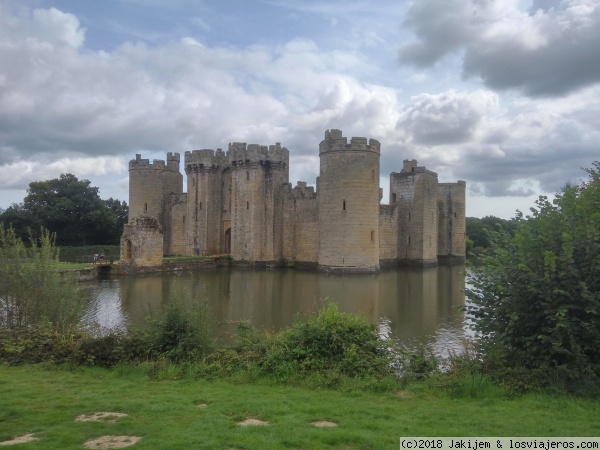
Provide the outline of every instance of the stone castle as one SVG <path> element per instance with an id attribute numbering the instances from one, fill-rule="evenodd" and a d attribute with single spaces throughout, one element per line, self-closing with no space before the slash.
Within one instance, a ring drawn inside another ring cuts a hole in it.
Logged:
<path id="1" fill-rule="evenodd" d="M 184 194 L 179 153 L 167 153 L 167 161 L 142 159 L 139 154 L 129 164 L 129 222 L 125 227 L 121 242 L 121 259 L 140 266 L 160 265 L 163 255 L 193 255 L 197 247 L 204 254 L 229 254 L 235 263 L 251 265 L 289 265 L 315 267 L 321 270 L 372 272 L 389 265 L 408 264 L 425 266 L 447 261 L 465 261 L 465 182 L 439 183 L 437 174 L 417 165 L 417 160 L 405 160 L 401 172 L 391 172 L 389 204 L 380 204 L 383 190 L 379 188 L 380 170 L 380 143 L 374 139 L 353 136 L 349 142 L 339 129 L 325 131 L 325 139 L 319 144 L 320 171 L 315 188 L 300 181 L 294 188 L 289 182 L 289 151 L 278 143 L 269 146 L 241 143 L 230 143 L 227 153 L 220 149 L 186 151 L 184 162 L 188 190 Z"/>

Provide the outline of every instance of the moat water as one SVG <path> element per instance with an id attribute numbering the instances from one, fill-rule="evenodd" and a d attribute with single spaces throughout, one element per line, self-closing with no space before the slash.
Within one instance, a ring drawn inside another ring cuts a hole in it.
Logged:
<path id="1" fill-rule="evenodd" d="M 215 336 L 224 341 L 230 340 L 236 331 L 235 321 L 249 321 L 255 326 L 270 330 L 278 330 L 291 324 L 298 313 L 317 311 L 329 299 L 338 305 L 341 311 L 359 314 L 378 327 L 381 334 L 391 337 L 408 346 L 419 344 L 430 345 L 439 355 L 458 349 L 465 334 L 464 315 L 458 307 L 465 304 L 465 266 L 440 266 L 426 269 L 389 269 L 377 274 L 330 274 L 295 269 L 275 269 L 253 270 L 237 268 L 220 268 L 195 272 L 169 273 L 102 279 L 84 284 L 83 289 L 88 290 L 92 297 L 88 317 L 105 328 L 124 327 L 141 324 L 151 311 L 158 311 L 174 298 L 189 300 L 193 298 L 207 299 L 211 316 L 215 326 Z"/>

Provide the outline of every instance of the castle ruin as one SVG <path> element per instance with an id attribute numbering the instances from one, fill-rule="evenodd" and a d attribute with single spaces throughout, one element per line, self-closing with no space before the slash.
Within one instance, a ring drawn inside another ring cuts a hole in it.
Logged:
<path id="1" fill-rule="evenodd" d="M 315 267 L 321 270 L 374 272 L 385 266 L 404 264 L 427 266 L 443 262 L 465 261 L 465 182 L 439 183 L 436 173 L 419 166 L 416 160 L 405 160 L 401 172 L 391 172 L 389 204 L 380 204 L 383 190 L 379 188 L 380 170 L 380 142 L 374 139 L 353 136 L 349 142 L 339 129 L 325 131 L 325 139 L 319 144 L 320 171 L 315 188 L 300 181 L 294 188 L 289 182 L 289 151 L 278 143 L 269 146 L 241 143 L 230 143 L 227 153 L 220 149 L 186 151 L 184 162 L 187 190 L 184 194 L 179 153 L 167 153 L 167 161 L 142 159 L 139 154 L 129 164 L 129 220 L 121 240 L 121 258 L 141 266 L 160 265 L 162 255 L 193 255 L 196 247 L 205 254 L 229 254 L 237 264 L 277 266 L 286 265 Z"/>

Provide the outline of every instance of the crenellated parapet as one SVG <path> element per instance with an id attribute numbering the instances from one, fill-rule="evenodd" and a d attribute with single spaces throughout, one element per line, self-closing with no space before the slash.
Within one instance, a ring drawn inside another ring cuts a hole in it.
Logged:
<path id="1" fill-rule="evenodd" d="M 225 166 L 228 162 L 227 156 L 219 147 L 217 150 L 207 149 L 188 151 L 185 152 L 184 165 L 186 174 L 205 171 L 215 171 L 221 167 Z"/>
<path id="2" fill-rule="evenodd" d="M 320 155 L 325 153 L 338 151 L 349 152 L 367 152 L 380 154 L 380 142 L 374 138 L 368 139 L 364 137 L 352 137 L 349 144 L 347 138 L 342 136 L 342 131 L 337 129 L 333 129 L 325 131 L 325 138 L 319 145 L 319 151 Z"/>
<path id="3" fill-rule="evenodd" d="M 140 154 L 136 154 L 136 159 L 130 160 L 129 165 L 129 170 L 155 170 L 162 171 L 179 172 L 180 154 L 178 153 L 172 153 L 168 152 L 167 155 L 167 160 L 162 160 L 154 159 L 151 164 L 149 159 L 142 159 Z"/>
<path id="4" fill-rule="evenodd" d="M 403 167 L 400 173 L 400 175 L 413 174 L 417 173 L 422 174 L 427 174 L 432 175 L 437 177 L 437 173 L 429 170 L 424 166 L 418 166 L 417 160 L 414 159 L 410 160 L 403 160 Z M 392 175 L 398 175 L 396 172 L 392 172 Z"/>
<path id="5" fill-rule="evenodd" d="M 289 163 L 289 152 L 287 148 L 281 146 L 279 142 L 274 145 L 267 146 L 255 144 L 248 144 L 239 142 L 229 143 L 227 156 L 232 167 L 250 165 L 265 165 L 268 161 L 271 166 L 279 166 L 286 168 Z"/>
<path id="6" fill-rule="evenodd" d="M 290 184 L 290 194 L 292 198 L 297 199 L 307 198 L 308 199 L 316 199 L 317 194 L 316 194 L 314 186 L 307 186 L 307 182 L 298 181 L 296 186 L 292 190 Z"/>

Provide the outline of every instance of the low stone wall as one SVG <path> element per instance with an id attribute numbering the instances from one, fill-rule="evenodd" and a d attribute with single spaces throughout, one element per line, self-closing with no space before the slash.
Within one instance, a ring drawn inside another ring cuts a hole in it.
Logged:
<path id="1" fill-rule="evenodd" d="M 124 261 L 120 261 L 116 264 L 112 265 L 108 273 L 111 275 L 127 275 L 151 273 L 187 271 L 192 271 L 200 269 L 207 269 L 219 267 L 231 266 L 231 260 L 226 257 L 215 257 L 213 258 L 202 258 L 179 261 L 167 261 L 160 265 L 156 266 L 140 266 Z"/>
<path id="2" fill-rule="evenodd" d="M 82 282 L 94 280 L 98 278 L 99 271 L 97 266 L 92 265 L 88 267 L 75 270 L 69 270 L 61 271 L 61 276 L 76 274 L 77 280 L 78 282 Z"/>

